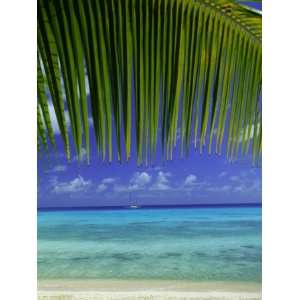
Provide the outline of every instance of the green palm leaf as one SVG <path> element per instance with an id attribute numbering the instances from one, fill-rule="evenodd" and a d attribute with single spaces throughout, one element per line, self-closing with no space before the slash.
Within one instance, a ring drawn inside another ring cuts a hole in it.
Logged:
<path id="1" fill-rule="evenodd" d="M 38 55 L 37 60 L 37 86 L 38 104 L 41 108 L 43 119 L 47 129 L 49 139 L 53 146 L 55 147 L 55 141 L 54 134 L 52 126 L 52 124 L 49 112 L 48 104 L 45 87 L 44 77 L 40 63 L 40 59 Z M 41 115 L 40 118 L 42 118 Z M 38 113 L 39 115 L 39 110 Z"/>
<path id="2" fill-rule="evenodd" d="M 64 110 L 64 105 L 62 97 L 62 85 L 59 67 L 59 60 L 56 42 L 54 38 L 52 29 L 49 22 L 45 9 L 44 3 L 38 0 L 38 31 L 37 29 L 38 37 L 38 53 L 40 54 L 45 71 L 47 80 L 44 81 L 47 82 L 50 91 L 53 104 L 56 116 L 59 127 L 64 143 L 67 158 L 70 159 L 70 148 L 67 128 L 66 124 L 66 120 Z"/>
<path id="3" fill-rule="evenodd" d="M 48 107 L 50 99 L 46 99 L 46 87 L 49 91 L 68 159 L 71 151 L 65 117 L 65 108 L 69 114 L 72 139 L 79 158 L 84 144 L 89 161 L 90 154 L 90 129 L 92 125 L 98 151 L 104 159 L 111 161 L 113 156 L 112 141 L 116 140 L 118 160 L 130 158 L 132 150 L 132 128 L 134 129 L 138 164 L 155 160 L 159 134 L 165 159 L 172 159 L 172 154 L 177 142 L 180 125 L 181 153 L 188 155 L 192 136 L 196 147 L 202 151 L 207 144 L 210 153 L 214 144 L 216 153 L 221 153 L 224 137 L 227 142 L 226 150 L 228 159 L 235 160 L 240 153 L 247 154 L 251 144 L 253 161 L 258 161 L 261 153 L 261 137 L 262 133 L 260 101 L 261 85 L 261 13 L 236 0 L 112 0 L 38 0 L 38 131 L 39 149 L 46 148 L 48 143 L 55 143 Z M 66 108 L 63 100 L 62 91 L 66 94 Z M 86 75 L 90 93 L 87 98 Z M 93 121 L 91 125 L 89 121 L 89 113 Z"/>

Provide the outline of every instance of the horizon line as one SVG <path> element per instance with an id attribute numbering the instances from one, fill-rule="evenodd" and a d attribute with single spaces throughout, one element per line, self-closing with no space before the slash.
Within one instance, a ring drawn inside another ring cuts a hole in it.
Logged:
<path id="1" fill-rule="evenodd" d="M 148 209 L 171 208 L 210 208 L 217 207 L 221 208 L 232 207 L 262 207 L 262 202 L 255 202 L 253 203 L 227 203 L 205 204 L 184 204 L 180 205 L 176 204 L 162 205 L 138 205 L 136 209 Z M 76 206 L 72 207 L 62 206 L 56 207 L 58 206 L 48 207 L 37 207 L 37 211 L 44 211 L 67 210 L 117 210 L 134 209 L 129 205 L 117 205 L 113 206 Z"/>

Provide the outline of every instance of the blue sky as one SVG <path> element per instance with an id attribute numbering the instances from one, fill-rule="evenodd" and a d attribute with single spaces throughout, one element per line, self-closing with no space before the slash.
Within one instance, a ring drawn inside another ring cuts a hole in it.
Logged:
<path id="1" fill-rule="evenodd" d="M 101 160 L 94 151 L 96 147 L 92 135 L 92 149 L 90 166 L 83 162 L 79 164 L 74 155 L 69 163 L 65 159 L 52 105 L 50 111 L 53 118 L 55 134 L 58 145 L 58 151 L 56 155 L 50 154 L 48 158 L 38 159 L 38 207 L 61 207 L 129 205 L 134 203 L 139 205 L 202 204 L 233 203 L 254 203 L 261 202 L 261 168 L 253 167 L 250 155 L 233 163 L 227 162 L 225 153 L 220 156 L 214 154 L 208 155 L 206 150 L 201 156 L 198 150 L 191 149 L 189 157 L 182 159 L 176 150 L 172 161 L 164 161 L 159 150 L 157 158 L 152 166 L 144 166 L 138 167 L 134 155 L 129 162 L 118 163 L 116 159 L 110 164 Z M 133 202 L 129 201 L 130 192 L 132 196 Z M 255 5 L 258 9 L 261 6 Z"/>
<path id="2" fill-rule="evenodd" d="M 134 156 L 129 162 L 118 163 L 116 159 L 111 163 L 103 162 L 94 151 L 95 146 L 92 138 L 92 149 L 91 162 L 88 166 L 85 161 L 78 163 L 74 154 L 71 161 L 67 163 L 62 150 L 61 139 L 57 133 L 58 151 L 56 155 L 50 154 L 48 158 L 38 159 L 38 207 L 52 207 L 97 206 L 130 205 L 129 194 L 131 193 L 135 204 L 143 205 L 190 204 L 244 203 L 254 203 L 261 202 L 261 168 L 253 167 L 250 155 L 233 163 L 227 162 L 225 154 L 219 156 L 215 154 L 208 155 L 206 151 L 202 154 L 192 148 L 188 158 L 181 158 L 176 150 L 173 161 L 163 161 L 159 150 L 155 163 L 150 166 L 137 166 Z"/>

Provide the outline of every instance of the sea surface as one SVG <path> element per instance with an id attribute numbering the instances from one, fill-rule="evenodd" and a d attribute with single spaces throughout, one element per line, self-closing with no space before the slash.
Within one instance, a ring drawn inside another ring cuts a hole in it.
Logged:
<path id="1" fill-rule="evenodd" d="M 188 208 L 101 210 L 72 210 L 38 211 L 38 279 L 116 279 L 210 281 L 234 281 L 261 282 L 261 207 L 231 207 L 195 208 Z"/>

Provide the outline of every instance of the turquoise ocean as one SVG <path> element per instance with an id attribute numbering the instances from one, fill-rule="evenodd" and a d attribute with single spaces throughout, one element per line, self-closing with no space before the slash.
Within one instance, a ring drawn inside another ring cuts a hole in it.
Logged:
<path id="1" fill-rule="evenodd" d="M 191 208 L 173 208 L 101 210 L 96 209 L 84 210 L 52 210 L 38 211 L 38 279 L 97 279 L 158 280 L 213 281 L 230 281 L 261 282 L 261 207 L 193 207 Z"/>

